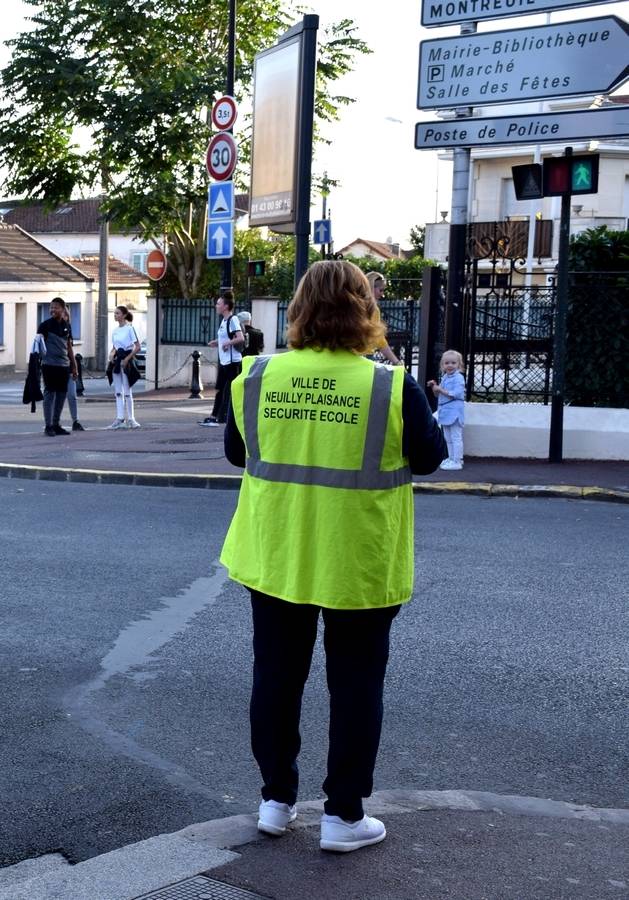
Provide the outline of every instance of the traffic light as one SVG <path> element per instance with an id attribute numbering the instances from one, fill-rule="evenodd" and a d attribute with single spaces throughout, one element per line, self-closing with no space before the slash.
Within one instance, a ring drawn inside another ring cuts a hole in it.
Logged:
<path id="1" fill-rule="evenodd" d="M 542 187 L 542 166 L 539 164 L 526 164 L 512 167 L 512 172 L 516 198 L 518 200 L 528 200 L 541 198 L 543 196 Z"/>
<path id="2" fill-rule="evenodd" d="M 248 260 L 248 277 L 259 277 L 264 276 L 265 272 L 265 260 Z"/>
<path id="3" fill-rule="evenodd" d="M 565 194 L 577 195 L 598 193 L 599 154 L 588 154 L 590 155 L 553 157 L 545 159 L 543 165 L 543 190 L 544 196 L 559 196 Z"/>

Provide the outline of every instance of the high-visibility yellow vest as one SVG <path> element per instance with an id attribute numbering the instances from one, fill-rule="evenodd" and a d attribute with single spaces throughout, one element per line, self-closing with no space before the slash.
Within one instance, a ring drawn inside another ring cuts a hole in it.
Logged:
<path id="1" fill-rule="evenodd" d="M 404 369 L 384 366 L 347 351 L 305 349 L 272 356 L 244 358 L 242 374 L 232 383 L 231 394 L 235 419 L 246 446 L 247 460 L 237 508 L 220 557 L 232 579 L 258 591 L 292 602 L 348 609 L 387 606 L 407 602 L 413 590 L 413 506 L 410 468 L 402 453 L 402 397 Z"/>

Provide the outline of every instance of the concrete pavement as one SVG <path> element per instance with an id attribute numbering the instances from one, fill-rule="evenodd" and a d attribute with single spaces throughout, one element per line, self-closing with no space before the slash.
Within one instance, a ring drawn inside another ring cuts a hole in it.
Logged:
<path id="1" fill-rule="evenodd" d="M 440 900 L 447 897 L 457 900 L 591 900 L 629 896 L 629 809 L 599 809 L 532 797 L 509 796 L 473 791 L 384 791 L 375 793 L 365 806 L 370 813 L 382 817 L 388 829 L 387 839 L 379 845 L 348 854 L 324 853 L 318 847 L 321 801 L 298 803 L 298 819 L 285 836 L 273 838 L 257 833 L 255 815 L 239 815 L 193 825 L 173 834 L 160 835 L 71 866 L 58 853 L 0 870 L 0 900 L 135 900 L 252 900 L 258 898 L 281 900 L 304 896 L 324 900 L 366 900 Z"/>

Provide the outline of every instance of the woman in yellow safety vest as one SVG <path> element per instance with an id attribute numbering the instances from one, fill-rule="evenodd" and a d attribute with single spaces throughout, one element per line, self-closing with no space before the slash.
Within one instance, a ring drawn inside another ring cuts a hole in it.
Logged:
<path id="1" fill-rule="evenodd" d="M 243 359 L 243 373 L 232 383 L 232 402 L 225 434 L 225 453 L 231 463 L 245 468 L 238 504 L 220 557 L 233 579 L 250 589 L 253 618 L 254 674 L 250 713 L 253 750 L 263 781 L 258 827 L 263 832 L 280 835 L 296 817 L 301 699 L 310 666 L 320 612 L 323 618 L 330 715 L 328 770 L 323 788 L 328 797 L 321 823 L 321 849 L 347 852 L 385 839 L 384 823 L 364 814 L 362 800 L 371 794 L 383 712 L 383 689 L 392 620 L 411 597 L 413 576 L 413 504 L 411 475 L 434 472 L 448 451 L 422 390 L 404 368 L 377 364 L 363 356 L 385 338 L 368 280 L 356 266 L 346 261 L 316 262 L 303 277 L 288 310 L 290 353 Z"/>

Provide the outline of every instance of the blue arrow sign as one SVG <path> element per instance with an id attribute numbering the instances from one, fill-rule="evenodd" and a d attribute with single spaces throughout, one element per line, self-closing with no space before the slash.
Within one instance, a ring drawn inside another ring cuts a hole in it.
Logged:
<path id="1" fill-rule="evenodd" d="M 218 222 L 210 221 L 208 225 L 207 240 L 207 259 L 225 259 L 233 257 L 234 243 L 234 225 L 233 221 L 226 221 L 219 220 Z"/>
<path id="2" fill-rule="evenodd" d="M 320 244 L 328 244 L 332 242 L 331 225 L 331 219 L 324 219 L 322 220 L 315 220 L 313 228 L 313 243 Z"/>
<path id="3" fill-rule="evenodd" d="M 210 183 L 208 197 L 208 217 L 210 221 L 225 220 L 230 220 L 234 218 L 235 201 L 234 186 L 234 181 Z"/>

